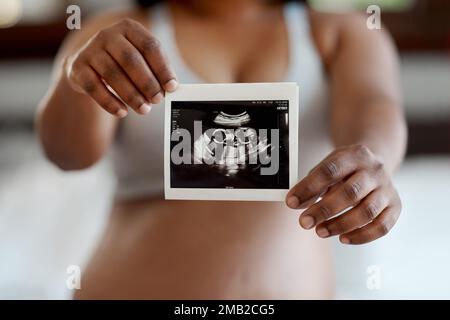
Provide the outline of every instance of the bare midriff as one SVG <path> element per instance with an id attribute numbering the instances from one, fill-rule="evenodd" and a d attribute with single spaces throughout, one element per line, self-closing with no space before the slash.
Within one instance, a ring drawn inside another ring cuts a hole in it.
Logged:
<path id="1" fill-rule="evenodd" d="M 101 298 L 152 299 L 291 299 L 332 298 L 333 277 L 329 243 L 318 238 L 313 231 L 304 231 L 299 226 L 297 213 L 281 203 L 244 202 L 141 200 L 116 204 L 103 237 L 89 264 L 83 272 L 82 287 L 74 297 L 82 299 Z"/>

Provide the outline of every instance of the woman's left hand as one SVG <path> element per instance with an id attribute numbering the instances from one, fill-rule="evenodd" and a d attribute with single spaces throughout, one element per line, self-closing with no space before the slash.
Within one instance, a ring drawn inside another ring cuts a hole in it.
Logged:
<path id="1" fill-rule="evenodd" d="M 340 235 L 340 242 L 347 244 L 361 244 L 370 242 L 387 234 L 397 221 L 401 211 L 401 201 L 388 173 L 379 159 L 365 145 L 353 145 L 338 148 L 313 169 L 308 175 L 291 189 L 286 198 L 287 205 L 293 209 L 307 209 L 300 215 L 300 225 L 306 229 L 316 228 L 316 233 L 323 238 Z M 343 215 L 337 215 L 344 211 Z M 316 201 L 321 197 L 320 201 Z"/>

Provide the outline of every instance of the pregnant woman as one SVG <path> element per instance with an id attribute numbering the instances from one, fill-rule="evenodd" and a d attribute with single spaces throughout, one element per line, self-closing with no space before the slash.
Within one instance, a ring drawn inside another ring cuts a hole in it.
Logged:
<path id="1" fill-rule="evenodd" d="M 82 289 L 77 291 L 75 298 L 86 299 L 97 298 L 202 299 L 333 298 L 333 268 L 328 238 L 337 236 L 342 244 L 364 244 L 383 236 L 393 227 L 401 212 L 401 203 L 390 177 L 403 158 L 406 136 L 398 82 L 397 57 L 391 41 L 383 30 L 367 30 L 365 17 L 354 14 L 342 15 L 312 11 L 301 1 L 232 0 L 174 0 L 170 1 L 141 1 L 135 9 L 96 17 L 68 36 L 56 58 L 53 82 L 40 105 L 37 122 L 40 138 L 47 157 L 63 170 L 79 170 L 92 166 L 111 150 L 118 181 L 117 193 L 105 233 L 89 263 L 83 270 Z M 284 203 L 199 201 L 164 201 L 163 196 L 163 101 L 165 92 L 176 91 L 178 83 L 292 81 L 300 85 L 299 167 L 301 180 L 289 192 Z"/>

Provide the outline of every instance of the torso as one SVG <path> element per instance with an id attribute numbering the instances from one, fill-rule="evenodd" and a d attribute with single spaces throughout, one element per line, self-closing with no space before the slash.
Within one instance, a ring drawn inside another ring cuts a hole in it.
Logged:
<path id="1" fill-rule="evenodd" d="M 327 242 L 318 241 L 316 235 L 300 230 L 296 213 L 277 203 L 241 203 L 170 201 L 144 201 L 116 205 L 106 233 L 83 277 L 81 290 L 77 292 L 77 298 L 176 299 L 293 299 L 332 298 L 333 292 L 332 260 Z"/>
<path id="2" fill-rule="evenodd" d="M 318 239 L 314 232 L 301 230 L 298 224 L 298 214 L 280 203 L 171 201 L 163 201 L 158 194 L 150 198 L 145 196 L 138 200 L 117 201 L 103 240 L 84 274 L 82 288 L 77 294 L 77 298 L 200 298 L 209 299 L 272 298 L 276 299 L 327 298 L 332 296 L 333 278 L 328 242 Z M 268 10 L 267 15 L 274 18 L 245 26 L 235 25 L 232 30 L 222 25 L 192 18 L 176 9 L 172 11 L 176 41 L 180 54 L 188 67 L 201 79 L 208 82 L 265 82 L 282 80 L 289 67 L 289 37 L 280 7 Z M 228 50 L 227 45 L 231 43 L 236 50 Z M 302 168 L 304 173 L 312 162 Z M 135 15 L 136 19 L 143 19 L 141 15 Z M 317 140 L 312 139 L 309 143 L 314 144 Z M 316 114 L 305 115 L 306 119 Z"/>
<path id="3" fill-rule="evenodd" d="M 204 82 L 216 83 L 225 82 L 270 82 L 281 81 L 286 73 L 289 63 L 289 36 L 282 8 L 275 5 L 262 16 L 257 18 L 249 18 L 249 21 L 242 22 L 234 21 L 210 21 L 191 16 L 176 6 L 171 11 L 174 32 L 178 50 L 184 61 Z M 231 43 L 233 50 L 229 50 Z"/>

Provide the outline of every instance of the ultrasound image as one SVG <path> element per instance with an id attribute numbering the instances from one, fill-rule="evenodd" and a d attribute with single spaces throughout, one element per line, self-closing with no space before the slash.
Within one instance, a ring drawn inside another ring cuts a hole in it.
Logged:
<path id="1" fill-rule="evenodd" d="M 189 163 L 176 164 L 171 160 L 170 167 L 170 182 L 172 188 L 204 188 L 243 189 L 287 189 L 289 185 L 289 109 L 288 100 L 251 100 L 248 101 L 172 101 L 171 126 L 171 132 L 175 133 L 182 129 L 187 130 L 190 134 L 190 147 L 183 156 L 189 159 Z M 274 163 L 278 164 L 277 169 L 269 174 L 262 174 L 264 170 L 268 171 Z M 278 136 L 276 141 L 272 141 L 272 129 L 278 130 Z M 170 141 L 171 151 L 181 141 Z"/>

